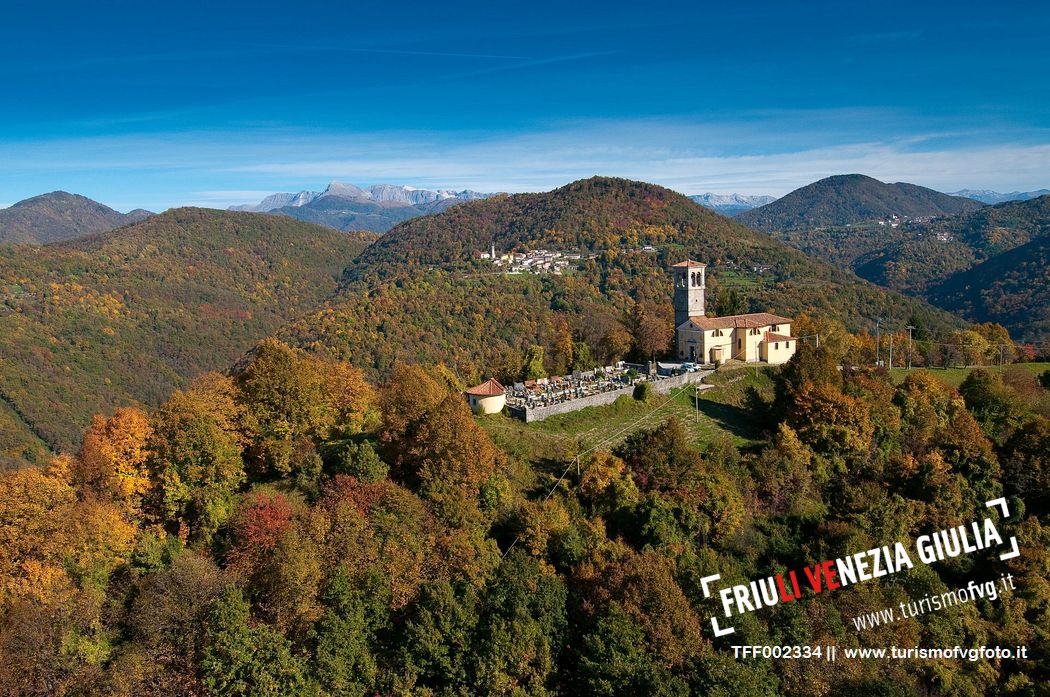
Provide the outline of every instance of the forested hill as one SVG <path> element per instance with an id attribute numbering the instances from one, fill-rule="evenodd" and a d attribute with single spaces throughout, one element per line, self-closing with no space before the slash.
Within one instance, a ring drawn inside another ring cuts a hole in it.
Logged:
<path id="1" fill-rule="evenodd" d="M 986 207 L 972 213 L 901 226 L 901 241 L 857 259 L 856 272 L 869 280 L 894 288 L 921 294 L 929 287 L 944 281 L 950 276 L 1038 238 L 1050 235 L 1050 194 L 1036 199 L 1012 202 Z"/>
<path id="2" fill-rule="evenodd" d="M 1050 340 L 1050 236 L 1045 235 L 958 273 L 930 289 L 928 297 L 939 306 L 954 311 L 975 322 L 993 322 L 1005 325 L 1015 339 L 1046 345 Z"/>
<path id="3" fill-rule="evenodd" d="M 86 197 L 61 191 L 56 191 L 20 201 L 5 209 L 0 209 L 0 242 L 41 244 L 75 238 L 109 230 L 143 220 L 151 214 L 147 211 L 137 210 L 124 214 Z"/>
<path id="4" fill-rule="evenodd" d="M 551 249 L 619 250 L 641 246 L 692 241 L 708 245 L 708 261 L 728 255 L 741 256 L 750 250 L 776 248 L 763 236 L 699 205 L 680 194 L 656 185 L 617 178 L 598 177 L 577 181 L 549 192 L 495 196 L 487 199 L 463 203 L 437 215 L 414 219 L 396 226 L 355 262 L 352 272 L 395 271 L 404 264 L 441 265 L 469 260 L 475 252 L 487 251 L 494 243 L 498 252 L 545 247 Z"/>
<path id="5" fill-rule="evenodd" d="M 744 224 L 767 232 L 833 226 L 843 226 L 857 223 L 890 219 L 894 216 L 903 219 L 950 215 L 977 210 L 984 205 L 971 199 L 949 195 L 909 183 L 888 184 L 864 175 L 850 174 L 829 177 L 800 188 L 769 204 L 740 214 L 737 219 Z"/>
<path id="6" fill-rule="evenodd" d="M 29 430 L 41 435 L 51 447 L 74 448 L 91 415 L 130 403 L 158 404 L 187 379 L 203 371 L 226 368 L 255 343 L 303 311 L 314 306 L 335 289 L 340 270 L 376 236 L 366 233 L 346 234 L 283 217 L 187 208 L 173 210 L 127 227 L 83 239 L 43 246 L 0 245 L 0 391 L 4 408 L 0 410 L 0 454 L 16 458 L 24 447 L 38 447 Z M 20 414 L 22 439 L 12 421 Z"/>
<path id="7" fill-rule="evenodd" d="M 398 360 L 445 362 L 467 381 L 494 374 L 505 380 L 517 375 L 533 346 L 542 346 L 547 369 L 553 373 L 580 364 L 571 354 L 582 350 L 599 362 L 631 355 L 641 358 L 668 348 L 673 324 L 668 266 L 689 256 L 709 263 L 710 312 L 773 311 L 788 314 L 809 310 L 836 318 L 855 331 L 872 325 L 876 316 L 905 325 L 913 315 L 935 330 L 961 326 L 957 319 L 921 301 L 888 292 L 697 205 L 685 197 L 659 186 L 620 179 L 592 178 L 547 193 L 506 196 L 463 203 L 439 214 L 402 223 L 385 235 L 352 263 L 339 293 L 318 310 L 288 326 L 279 335 L 287 341 L 336 356 L 382 375 Z M 579 270 L 561 275 L 507 275 L 477 255 L 493 243 L 499 252 L 515 249 L 584 250 Z M 644 327 L 659 327 L 665 341 L 657 341 Z M 721 297 L 734 290 L 738 303 Z"/>

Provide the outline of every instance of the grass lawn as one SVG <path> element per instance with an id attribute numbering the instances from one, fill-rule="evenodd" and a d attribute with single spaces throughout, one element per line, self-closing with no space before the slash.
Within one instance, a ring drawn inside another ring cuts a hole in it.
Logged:
<path id="1" fill-rule="evenodd" d="M 943 383 L 956 388 L 961 384 L 974 368 L 950 368 L 946 369 L 934 368 L 928 369 L 931 374 Z M 1034 362 L 1032 363 L 1023 363 L 1013 364 L 1038 375 L 1050 369 L 1050 362 Z M 890 368 L 890 375 L 895 384 L 903 381 L 909 371 L 905 368 Z M 998 366 L 988 366 L 988 370 L 998 370 Z"/>

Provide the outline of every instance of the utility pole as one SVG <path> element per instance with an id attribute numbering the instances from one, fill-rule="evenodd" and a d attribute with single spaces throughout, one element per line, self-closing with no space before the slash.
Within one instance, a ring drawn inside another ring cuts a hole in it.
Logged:
<path id="1" fill-rule="evenodd" d="M 876 322 L 876 367 L 879 367 L 881 363 L 880 358 L 880 326 L 882 319 L 877 317 Z"/>
<path id="2" fill-rule="evenodd" d="M 695 384 L 694 387 L 695 392 L 694 396 L 695 412 L 695 422 L 699 424 L 699 384 Z"/>
<path id="3" fill-rule="evenodd" d="M 912 366 L 912 335 L 915 327 L 909 324 L 907 328 L 909 333 L 908 348 L 907 367 L 909 371 Z"/>
<path id="4" fill-rule="evenodd" d="M 893 334 L 889 334 L 889 357 L 888 364 L 889 368 L 893 369 Z"/>

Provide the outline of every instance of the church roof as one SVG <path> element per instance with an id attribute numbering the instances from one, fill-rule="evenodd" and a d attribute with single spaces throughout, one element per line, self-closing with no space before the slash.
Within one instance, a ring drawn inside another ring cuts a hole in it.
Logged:
<path id="1" fill-rule="evenodd" d="M 498 381 L 493 378 L 476 386 L 470 388 L 465 392 L 470 395 L 481 396 L 497 396 L 505 393 L 505 388 Z"/>
<path id="2" fill-rule="evenodd" d="M 764 312 L 718 317 L 696 316 L 688 318 L 697 326 L 704 330 L 742 328 L 760 328 L 768 326 L 792 323 L 791 319 Z"/>
<path id="3" fill-rule="evenodd" d="M 686 260 L 672 265 L 672 268 L 702 267 L 706 267 L 706 263 L 704 263 L 688 259 Z"/>

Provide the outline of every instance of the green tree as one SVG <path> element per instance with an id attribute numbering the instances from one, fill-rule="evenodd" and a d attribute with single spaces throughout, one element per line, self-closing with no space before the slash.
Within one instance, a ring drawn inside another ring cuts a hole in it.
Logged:
<path id="1" fill-rule="evenodd" d="M 741 296 L 735 288 L 728 289 L 724 286 L 719 286 L 718 290 L 715 296 L 714 308 L 716 316 L 723 317 L 733 315 L 737 315 L 746 313 L 748 309 L 746 300 Z"/>
<path id="2" fill-rule="evenodd" d="M 432 690 L 434 694 L 468 694 L 472 692 L 471 665 L 475 654 L 474 633 L 479 617 L 479 600 L 475 587 L 468 585 L 454 587 L 447 582 L 436 582 L 423 586 L 417 599 L 407 611 L 405 621 L 398 640 L 399 664 L 403 665 L 407 681 L 419 688 Z"/>
<path id="3" fill-rule="evenodd" d="M 616 697 L 623 694 L 683 697 L 690 694 L 689 684 L 666 669 L 657 658 L 649 653 L 645 634 L 617 602 L 613 602 L 608 606 L 591 631 L 583 636 L 579 652 L 579 663 L 574 675 L 580 693 L 600 697 Z"/>
<path id="4" fill-rule="evenodd" d="M 301 352 L 275 339 L 267 339 L 258 346 L 249 364 L 236 378 L 242 401 L 247 410 L 249 427 L 253 435 L 251 451 L 257 463 L 263 471 L 286 475 L 292 472 L 294 447 L 297 440 L 325 436 L 332 423 L 332 414 L 327 401 L 328 395 L 324 375 L 315 362 L 307 359 Z"/>
<path id="5" fill-rule="evenodd" d="M 542 695 L 549 694 L 558 654 L 566 624 L 566 587 L 560 578 L 520 550 L 514 550 L 502 562 L 495 576 L 487 585 L 484 605 L 474 642 L 473 679 L 475 691 L 488 694 L 515 694 Z"/>
<path id="6" fill-rule="evenodd" d="M 651 430 L 641 431 L 629 435 L 614 453 L 625 462 L 640 490 L 668 492 L 687 488 L 696 482 L 702 468 L 700 453 L 692 447 L 680 422 L 674 417 Z"/>
<path id="7" fill-rule="evenodd" d="M 384 462 L 370 442 L 366 440 L 360 443 L 348 442 L 339 454 L 337 464 L 335 469 L 337 473 L 346 474 L 365 482 L 376 482 L 385 479 L 389 472 L 389 466 Z"/>
<path id="8" fill-rule="evenodd" d="M 1028 509 L 1037 514 L 1045 515 L 1050 509 L 1050 419 L 1041 416 L 1037 416 L 1017 430 L 1004 445 L 1001 456 L 1005 484 L 1008 492 L 1021 497 Z"/>
<path id="9" fill-rule="evenodd" d="M 999 373 L 981 369 L 973 369 L 959 387 L 959 392 L 964 399 L 967 407 L 990 437 L 998 439 L 1007 435 L 1022 424 L 1029 415 L 1029 411 L 1014 391 L 1005 385 Z"/>
<path id="10" fill-rule="evenodd" d="M 590 347 L 585 341 L 575 341 L 573 344 L 573 356 L 570 369 L 574 371 L 584 371 L 593 369 L 598 365 L 592 354 Z"/>
<path id="11" fill-rule="evenodd" d="M 321 601 L 327 609 L 316 625 L 315 674 L 321 687 L 332 694 L 358 696 L 370 694 L 375 690 L 379 666 L 373 653 L 376 632 L 387 624 L 387 593 L 383 592 L 383 579 L 377 574 L 370 574 L 363 578 L 355 578 L 345 567 L 341 567 L 328 583 L 321 595 Z"/>
<path id="12" fill-rule="evenodd" d="M 542 346 L 531 345 L 526 352 L 522 368 L 521 375 L 522 380 L 533 380 L 541 378 L 547 375 L 544 365 L 544 351 Z"/>
<path id="13" fill-rule="evenodd" d="M 195 543 L 206 544 L 228 517 L 232 509 L 233 494 L 245 479 L 239 436 L 222 417 L 209 408 L 214 402 L 192 392 L 175 393 L 153 416 L 153 432 L 148 445 L 149 453 L 147 462 L 153 484 L 148 500 L 150 512 L 159 520 L 172 524 L 176 533 L 182 528 Z"/>
<path id="14" fill-rule="evenodd" d="M 306 689 L 305 668 L 303 661 L 292 653 L 290 644 L 282 635 L 266 625 L 252 623 L 249 606 L 239 589 L 230 585 L 216 602 L 207 623 L 200 666 L 205 686 L 214 694 L 246 697 L 271 695 L 275 697 L 301 693 Z"/>

